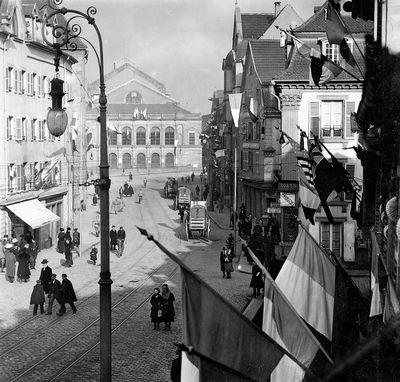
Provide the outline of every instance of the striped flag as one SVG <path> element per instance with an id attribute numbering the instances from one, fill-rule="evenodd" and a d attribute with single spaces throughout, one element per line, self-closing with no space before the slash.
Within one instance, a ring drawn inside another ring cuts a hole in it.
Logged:
<path id="1" fill-rule="evenodd" d="M 37 173 L 36 178 L 36 179 L 42 181 L 40 182 L 44 182 L 53 172 L 53 171 L 57 170 L 57 166 L 64 156 L 64 154 L 59 154 L 54 156 L 53 156 L 49 162 L 47 162 L 45 166 Z"/>
<path id="2" fill-rule="evenodd" d="M 258 103 L 256 99 L 252 97 L 249 97 L 247 100 L 246 104 L 248 111 L 250 117 L 253 123 L 256 123 L 258 120 Z"/>
<path id="3" fill-rule="evenodd" d="M 295 242 L 288 256 L 275 281 L 286 297 L 294 307 L 297 313 L 314 329 L 331 342 L 332 355 L 334 359 L 344 355 L 347 350 L 357 344 L 359 337 L 359 329 L 358 325 L 361 299 L 359 292 L 341 266 L 332 262 L 307 231 L 301 226 Z"/>

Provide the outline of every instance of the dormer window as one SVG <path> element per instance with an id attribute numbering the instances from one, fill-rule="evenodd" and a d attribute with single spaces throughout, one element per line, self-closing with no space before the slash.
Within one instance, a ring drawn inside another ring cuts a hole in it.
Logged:
<path id="1" fill-rule="evenodd" d="M 329 59 L 334 62 L 339 64 L 341 62 L 342 58 L 340 54 L 340 49 L 339 45 L 335 44 L 329 44 L 329 42 L 328 41 L 324 41 L 322 45 L 322 53 Z M 348 45 L 351 52 L 353 52 L 353 42 L 346 39 Z"/>

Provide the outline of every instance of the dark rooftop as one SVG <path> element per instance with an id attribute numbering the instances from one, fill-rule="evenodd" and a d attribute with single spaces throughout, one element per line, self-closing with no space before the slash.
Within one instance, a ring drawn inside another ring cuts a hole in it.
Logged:
<path id="1" fill-rule="evenodd" d="M 261 14 L 241 14 L 243 37 L 245 39 L 257 39 L 261 37 L 267 29 L 272 23 L 275 18 L 274 14 L 268 14 L 265 13 Z"/>

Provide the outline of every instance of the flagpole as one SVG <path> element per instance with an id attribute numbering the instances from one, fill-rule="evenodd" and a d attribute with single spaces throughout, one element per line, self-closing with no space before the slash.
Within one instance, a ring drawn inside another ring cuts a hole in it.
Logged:
<path id="1" fill-rule="evenodd" d="M 338 68 L 342 70 L 349 75 L 359 82 L 364 82 L 361 80 L 349 71 L 339 64 L 331 60 L 326 57 L 326 61 L 329 62 Z M 275 26 L 277 29 L 285 33 L 293 39 L 302 44 L 306 47 L 311 50 L 311 47 L 290 33 L 283 29 L 278 26 Z"/>
<path id="2" fill-rule="evenodd" d="M 297 312 L 293 306 L 271 276 L 267 270 L 262 264 L 249 247 L 245 243 L 245 246 L 253 260 L 262 271 L 275 290 L 277 291 L 293 313 L 297 316 L 299 320 L 306 331 L 316 343 L 322 352 L 331 364 L 335 363 L 334 362 L 327 352 L 323 347 L 307 325 L 301 316 Z"/>
<path id="3" fill-rule="evenodd" d="M 266 340 L 270 342 L 278 349 L 292 360 L 298 365 L 307 373 L 312 377 L 316 378 L 314 374 L 310 371 L 308 367 L 298 360 L 286 349 L 281 346 L 277 343 L 250 320 L 245 316 L 235 307 L 205 282 L 195 273 L 176 255 L 171 252 L 163 245 L 157 240 L 156 240 L 152 234 L 148 233 L 146 229 L 135 226 L 143 236 L 146 236 L 149 241 L 153 241 L 157 247 L 173 261 L 183 269 L 187 272 L 197 281 L 215 296 L 219 299 L 223 301 L 232 311 L 235 314 L 245 321 L 250 325 L 258 332 L 263 335 Z"/>

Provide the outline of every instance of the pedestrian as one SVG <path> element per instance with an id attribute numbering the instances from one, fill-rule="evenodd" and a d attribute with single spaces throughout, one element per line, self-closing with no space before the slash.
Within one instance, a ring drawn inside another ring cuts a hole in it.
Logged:
<path id="1" fill-rule="evenodd" d="M 184 177 L 182 175 L 181 180 L 182 186 L 184 183 Z"/>
<path id="2" fill-rule="evenodd" d="M 112 213 L 113 212 L 115 214 L 117 214 L 118 205 L 117 198 L 114 200 L 113 200 L 110 207 Z"/>
<path id="3" fill-rule="evenodd" d="M 16 257 L 14 251 L 14 245 L 11 243 L 7 243 L 4 247 L 4 253 L 6 265 L 6 271 L 5 276 L 6 280 L 12 283 L 14 282 L 16 270 Z"/>
<path id="4" fill-rule="evenodd" d="M 206 201 L 208 197 L 209 192 L 209 188 L 208 185 L 205 185 L 205 187 L 203 193 L 203 200 Z"/>
<path id="5" fill-rule="evenodd" d="M 122 169 L 122 176 L 125 176 L 125 169 Z"/>
<path id="6" fill-rule="evenodd" d="M 92 247 L 90 253 L 90 259 L 93 263 L 93 265 L 96 265 L 98 250 L 95 246 L 96 245 L 92 245 Z"/>
<path id="7" fill-rule="evenodd" d="M 185 211 L 184 207 L 180 206 L 179 209 L 178 215 L 180 216 L 180 220 L 181 224 L 183 222 L 184 214 L 184 209 Z"/>
<path id="8" fill-rule="evenodd" d="M 80 210 L 82 211 L 86 211 L 86 204 L 84 200 L 80 200 Z"/>
<path id="9" fill-rule="evenodd" d="M 110 248 L 111 250 L 115 250 L 117 245 L 117 232 L 115 228 L 115 225 L 113 225 L 111 229 L 109 234 L 110 238 Z"/>
<path id="10" fill-rule="evenodd" d="M 127 191 L 129 196 L 130 196 L 131 198 L 134 193 L 134 191 L 132 185 L 130 185 L 132 184 L 128 185 L 128 187 Z"/>
<path id="11" fill-rule="evenodd" d="M 119 191 L 119 198 L 122 199 L 124 192 L 122 185 L 121 188 L 120 186 L 118 193 Z"/>
<path id="12" fill-rule="evenodd" d="M 172 292 L 171 293 L 167 284 L 163 284 L 162 286 L 163 308 L 162 307 L 163 312 L 162 319 L 165 324 L 164 330 L 171 330 L 171 322 L 174 322 L 175 312 L 173 302 L 174 304 L 175 298 Z"/>
<path id="13" fill-rule="evenodd" d="M 65 243 L 64 238 L 65 240 L 65 235 L 64 228 L 60 228 L 58 236 L 57 249 L 58 252 L 60 253 L 64 253 L 64 249 Z"/>
<path id="14" fill-rule="evenodd" d="M 74 228 L 73 237 L 73 247 L 76 252 L 77 252 L 78 256 L 80 256 L 79 248 L 80 244 L 80 234 L 78 230 L 78 228 Z"/>
<path id="15" fill-rule="evenodd" d="M 197 185 L 195 189 L 196 195 L 198 198 L 200 194 L 200 189 L 198 185 Z"/>
<path id="16" fill-rule="evenodd" d="M 192 171 L 191 178 L 192 183 L 193 182 L 195 177 L 194 171 L 193 173 Z"/>
<path id="17" fill-rule="evenodd" d="M 30 269 L 36 269 L 36 261 L 38 253 L 38 245 L 37 243 L 33 238 L 29 246 L 30 262 L 29 260 L 30 265 Z"/>
<path id="18" fill-rule="evenodd" d="M 48 265 L 48 261 L 47 259 L 43 259 L 41 263 L 42 267 L 40 277 L 41 282 L 45 294 L 49 294 L 50 292 L 50 286 L 52 279 L 52 270 Z"/>
<path id="19" fill-rule="evenodd" d="M 252 267 L 252 277 L 250 283 L 250 287 L 253 288 L 253 298 L 260 296 L 260 290 L 264 288 L 264 284 L 263 275 L 261 270 L 258 265 L 254 263 Z"/>
<path id="20" fill-rule="evenodd" d="M 231 232 L 226 240 L 226 245 L 227 249 L 231 250 L 232 254 L 233 255 L 234 255 L 233 250 L 234 252 L 234 238 L 232 233 Z"/>
<path id="21" fill-rule="evenodd" d="M 227 251 L 226 247 L 223 247 L 220 253 L 220 269 L 223 274 L 223 278 L 227 277 L 226 276 L 225 267 L 225 259 L 228 255 L 228 249 Z"/>
<path id="22" fill-rule="evenodd" d="M 95 220 L 92 223 L 95 233 L 95 236 L 98 237 L 99 237 L 100 229 L 100 224 L 99 215 L 97 215 Z"/>
<path id="23" fill-rule="evenodd" d="M 28 251 L 29 247 L 29 243 L 25 243 L 24 245 L 20 247 L 19 252 L 18 258 L 17 279 L 20 282 L 28 282 L 30 278 L 31 273 L 30 271 L 29 262 L 30 256 Z"/>
<path id="24" fill-rule="evenodd" d="M 61 295 L 61 284 L 59 280 L 56 279 L 57 275 L 53 273 L 51 277 L 51 280 L 49 288 L 49 295 L 48 293 L 49 299 L 48 306 L 47 310 L 46 315 L 51 315 L 53 306 L 55 299 L 60 305 L 62 304 L 62 300 L 60 299 Z"/>
<path id="25" fill-rule="evenodd" d="M 72 254 L 71 250 L 72 246 L 72 242 L 70 236 L 65 241 L 64 249 L 65 259 L 65 266 L 67 267 L 71 267 L 73 264 Z"/>
<path id="26" fill-rule="evenodd" d="M 148 187 L 147 186 L 147 179 L 145 178 L 144 177 L 143 182 L 144 188 Z"/>
<path id="27" fill-rule="evenodd" d="M 172 360 L 170 373 L 171 381 L 172 382 L 181 382 L 181 375 L 182 355 L 182 350 L 178 348 L 176 351 L 177 356 L 176 358 Z"/>
<path id="28" fill-rule="evenodd" d="M 131 172 L 129 174 L 129 181 L 132 181 L 133 180 L 133 176 Z"/>
<path id="29" fill-rule="evenodd" d="M 65 233 L 64 240 L 69 240 L 70 243 L 72 243 L 71 230 L 70 226 L 69 228 L 68 226 L 67 229 Z"/>
<path id="30" fill-rule="evenodd" d="M 33 238 L 31 231 L 27 230 L 24 236 L 26 242 L 29 244 L 32 242 Z"/>
<path id="31" fill-rule="evenodd" d="M 72 284 L 70 280 L 68 279 L 66 274 L 62 274 L 61 293 L 60 306 L 60 310 L 56 315 L 61 316 L 66 313 L 66 309 L 65 305 L 67 302 L 70 306 L 73 312 L 73 314 L 77 314 L 77 310 L 75 304 L 74 304 L 77 300 L 75 292 Z"/>
<path id="32" fill-rule="evenodd" d="M 224 254 L 224 267 L 226 274 L 226 278 L 229 279 L 231 278 L 231 274 L 234 270 L 232 262 L 232 255 L 230 250 L 228 248 Z"/>
<path id="33" fill-rule="evenodd" d="M 186 179 L 186 183 L 189 184 L 190 182 L 190 175 L 188 175 Z"/>
<path id="34" fill-rule="evenodd" d="M 151 316 L 151 322 L 153 322 L 153 330 L 159 330 L 159 325 L 162 320 L 163 313 L 162 309 L 163 303 L 163 298 L 160 293 L 160 289 L 159 288 L 155 288 L 153 292 L 153 294 L 150 301 L 151 307 L 150 318 Z"/>
<path id="35" fill-rule="evenodd" d="M 97 200 L 98 200 L 96 192 L 93 196 L 92 201 L 92 205 L 95 206 L 97 205 Z"/>
<path id="36" fill-rule="evenodd" d="M 117 236 L 118 249 L 119 257 L 122 256 L 124 250 L 124 246 L 126 238 L 126 233 L 122 226 L 118 229 Z"/>
<path id="37" fill-rule="evenodd" d="M 33 310 L 33 315 L 36 316 L 37 314 L 38 308 L 40 305 L 40 313 L 43 314 L 44 312 L 45 295 L 41 280 L 37 280 L 32 292 L 30 301 L 30 305 L 34 305 Z"/>
<path id="38" fill-rule="evenodd" d="M 5 264 L 6 266 L 5 251 L 5 246 L 8 242 L 8 235 L 4 235 L 3 239 L 1 243 L 0 254 L 0 264 L 1 272 L 4 272 Z"/>

